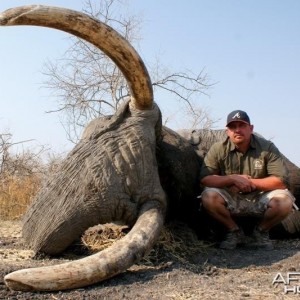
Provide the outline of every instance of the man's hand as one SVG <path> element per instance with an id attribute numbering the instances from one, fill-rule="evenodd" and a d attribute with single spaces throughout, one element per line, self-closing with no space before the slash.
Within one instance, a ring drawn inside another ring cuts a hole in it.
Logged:
<path id="1" fill-rule="evenodd" d="M 247 175 L 233 174 L 228 176 L 232 177 L 231 178 L 233 184 L 229 187 L 230 191 L 237 193 L 237 192 L 248 193 L 253 191 L 257 188 L 256 187 L 251 181 L 251 177 Z"/>
<path id="2" fill-rule="evenodd" d="M 232 175 L 209 175 L 203 178 L 202 177 L 201 183 L 205 186 L 209 187 L 224 188 L 229 188 L 234 192 L 238 193 L 236 192 L 248 193 L 253 191 L 257 189 L 258 188 L 256 184 L 254 184 L 254 183 L 256 179 L 252 179 L 250 176 L 246 175 L 234 174 L 230 174 Z"/>

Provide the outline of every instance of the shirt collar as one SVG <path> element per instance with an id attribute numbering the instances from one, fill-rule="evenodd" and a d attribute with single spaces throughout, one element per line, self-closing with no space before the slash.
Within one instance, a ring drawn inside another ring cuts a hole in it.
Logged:
<path id="1" fill-rule="evenodd" d="M 227 139 L 226 138 L 225 143 L 229 143 L 229 151 L 235 151 L 236 149 L 235 145 L 229 138 L 228 136 Z M 255 138 L 253 134 L 251 134 L 250 144 L 250 148 L 256 149 Z"/>

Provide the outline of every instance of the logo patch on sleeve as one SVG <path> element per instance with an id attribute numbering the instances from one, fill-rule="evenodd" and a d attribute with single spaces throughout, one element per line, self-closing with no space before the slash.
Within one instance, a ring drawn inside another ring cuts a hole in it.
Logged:
<path id="1" fill-rule="evenodd" d="M 255 159 L 257 160 L 254 160 L 254 169 L 259 170 L 263 169 L 263 160 L 259 159 Z"/>

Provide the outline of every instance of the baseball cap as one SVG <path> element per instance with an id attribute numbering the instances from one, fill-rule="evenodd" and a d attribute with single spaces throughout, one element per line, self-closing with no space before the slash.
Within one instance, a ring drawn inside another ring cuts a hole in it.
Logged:
<path id="1" fill-rule="evenodd" d="M 230 123 L 236 121 L 238 121 L 246 123 L 250 125 L 250 119 L 248 115 L 245 111 L 239 110 L 235 110 L 228 114 L 227 121 L 227 123 L 226 128 L 229 124 Z"/>

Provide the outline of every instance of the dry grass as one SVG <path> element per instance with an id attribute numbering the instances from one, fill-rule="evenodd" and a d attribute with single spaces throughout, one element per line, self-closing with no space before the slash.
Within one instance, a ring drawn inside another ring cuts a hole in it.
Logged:
<path id="1" fill-rule="evenodd" d="M 0 180 L 0 219 L 4 221 L 5 220 L 18 220 L 24 213 L 31 202 L 34 196 L 37 192 L 40 186 L 41 178 L 37 175 L 33 175 L 29 176 L 20 177 L 12 176 L 6 176 Z"/>
<path id="2" fill-rule="evenodd" d="M 211 245 L 203 241 L 199 240 L 195 233 L 187 225 L 180 223 L 174 223 L 163 227 L 163 229 L 157 242 L 147 255 L 142 259 L 141 264 L 148 265 L 159 264 L 162 260 L 169 259 L 173 261 L 179 261 L 188 265 L 192 256 L 200 251 L 206 251 Z M 86 231 L 82 238 L 82 242 L 89 251 L 93 253 L 100 251 L 108 247 L 118 240 L 125 236 L 129 229 L 127 226 L 110 223 L 108 224 L 98 225 L 91 228 Z"/>

